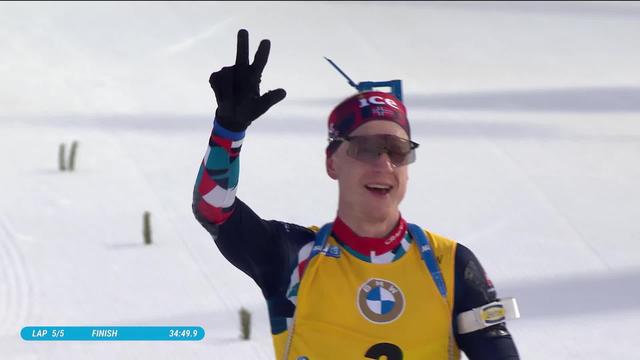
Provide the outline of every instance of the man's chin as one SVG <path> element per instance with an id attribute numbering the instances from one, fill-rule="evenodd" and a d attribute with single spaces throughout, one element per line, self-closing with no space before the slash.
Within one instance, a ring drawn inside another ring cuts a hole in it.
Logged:
<path id="1" fill-rule="evenodd" d="M 381 222 L 386 221 L 390 218 L 396 218 L 399 210 L 395 207 L 389 206 L 390 207 L 370 206 L 363 209 L 363 214 L 365 218 L 373 222 Z"/>

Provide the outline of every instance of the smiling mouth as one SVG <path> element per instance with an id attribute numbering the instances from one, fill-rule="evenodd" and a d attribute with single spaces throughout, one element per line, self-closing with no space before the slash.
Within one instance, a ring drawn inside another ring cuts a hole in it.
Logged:
<path id="1" fill-rule="evenodd" d="M 378 195 L 385 195 L 389 193 L 392 189 L 393 187 L 389 185 L 379 184 L 367 184 L 369 185 L 365 185 L 365 188 L 372 193 Z"/>

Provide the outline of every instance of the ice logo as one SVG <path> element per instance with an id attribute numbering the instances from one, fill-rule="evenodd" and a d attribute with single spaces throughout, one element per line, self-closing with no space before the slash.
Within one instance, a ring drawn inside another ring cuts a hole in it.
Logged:
<path id="1" fill-rule="evenodd" d="M 405 302 L 402 291 L 393 283 L 389 281 L 381 279 L 370 279 L 359 288 L 357 299 L 357 303 L 360 313 L 368 320 L 374 323 L 389 323 L 397 319 L 403 313 Z"/>

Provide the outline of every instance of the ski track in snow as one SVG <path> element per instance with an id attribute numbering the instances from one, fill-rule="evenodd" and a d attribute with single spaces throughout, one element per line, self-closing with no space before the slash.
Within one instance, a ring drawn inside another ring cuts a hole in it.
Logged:
<path id="1" fill-rule="evenodd" d="M 21 238 L 26 238 L 14 230 L 5 214 L 0 213 L 0 224 L 4 239 L 0 239 L 0 293 L 4 293 L 3 300 L 4 304 L 0 313 L 0 336 L 5 335 L 14 335 L 15 328 L 25 323 L 31 312 L 33 297 L 33 284 L 23 255 L 16 241 Z"/>

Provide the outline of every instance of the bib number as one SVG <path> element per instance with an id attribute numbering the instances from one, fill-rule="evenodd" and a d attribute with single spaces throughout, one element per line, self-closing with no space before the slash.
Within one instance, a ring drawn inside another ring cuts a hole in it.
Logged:
<path id="1" fill-rule="evenodd" d="M 380 360 L 385 355 L 387 360 L 403 360 L 403 355 L 401 349 L 396 345 L 389 343 L 378 343 L 369 348 L 365 354 L 365 358 Z"/>

